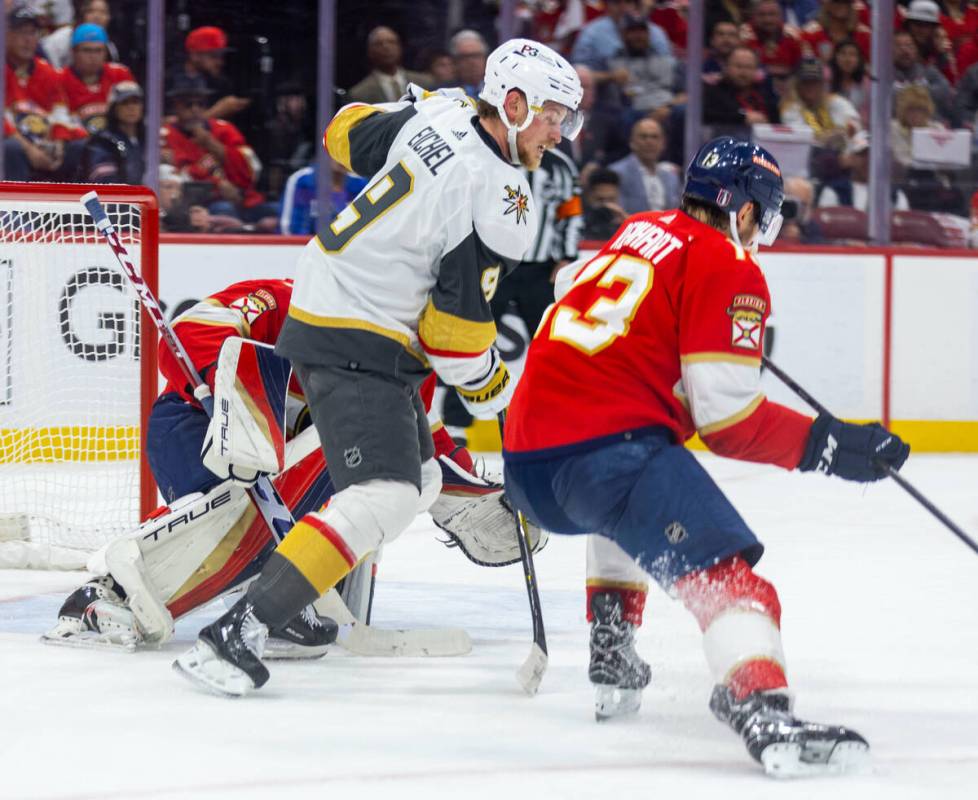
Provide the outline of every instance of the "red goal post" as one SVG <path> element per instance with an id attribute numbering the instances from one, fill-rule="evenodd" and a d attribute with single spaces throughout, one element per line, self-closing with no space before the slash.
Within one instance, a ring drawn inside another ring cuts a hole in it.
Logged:
<path id="1" fill-rule="evenodd" d="M 134 186 L 0 182 L 0 568 L 21 566 L 81 568 L 90 554 L 114 537 L 132 530 L 157 504 L 157 490 L 145 456 L 145 433 L 151 406 L 158 393 L 156 331 L 112 253 L 79 200 L 87 192 L 96 190 L 153 293 L 158 291 L 159 208 L 155 194 L 147 188 Z"/>

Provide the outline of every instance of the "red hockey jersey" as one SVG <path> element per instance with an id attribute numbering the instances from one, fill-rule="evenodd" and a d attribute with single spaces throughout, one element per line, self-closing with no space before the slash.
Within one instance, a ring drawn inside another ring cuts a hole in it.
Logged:
<path id="1" fill-rule="evenodd" d="M 211 133 L 226 149 L 223 165 L 191 137 L 175 125 L 165 125 L 162 130 L 161 148 L 168 153 L 169 163 L 192 180 L 212 182 L 216 185 L 221 175 L 241 190 L 245 207 L 251 207 L 260 203 L 264 198 L 254 187 L 262 165 L 239 130 L 231 123 L 221 120 L 212 119 L 205 121 Z"/>
<path id="2" fill-rule="evenodd" d="M 5 104 L 4 135 L 9 136 L 18 131 L 29 140 L 36 142 L 47 140 L 66 140 L 70 138 L 65 97 L 57 70 L 41 58 L 35 57 L 29 73 L 18 75 L 8 62 L 5 67 Z"/>
<path id="3" fill-rule="evenodd" d="M 107 119 L 109 91 L 118 82 L 135 80 L 129 68 L 121 64 L 111 62 L 104 65 L 97 84 L 91 85 L 84 82 L 72 67 L 66 67 L 59 72 L 59 76 L 67 102 L 71 139 L 82 139 L 100 131 L 106 126 Z"/>
<path id="4" fill-rule="evenodd" d="M 709 448 L 722 455 L 794 468 L 801 461 L 812 419 L 766 399 L 759 387 L 764 325 L 771 307 L 766 281 L 754 258 L 718 231 L 676 210 L 631 216 L 598 254 L 577 270 L 571 286 L 546 315 L 530 347 L 525 368 L 509 410 L 504 444 L 508 458 L 547 458 L 556 452 L 597 447 L 605 437 L 662 425 L 681 443 L 698 431 Z"/>
<path id="5" fill-rule="evenodd" d="M 238 336 L 274 345 L 287 314 L 292 291 L 292 281 L 270 279 L 245 281 L 234 284 L 199 302 L 179 316 L 172 328 L 201 376 L 213 390 L 214 371 L 221 346 L 227 337 Z M 163 392 L 177 392 L 187 401 L 199 406 L 174 357 L 162 341 L 159 350 L 159 369 L 168 382 Z M 301 390 L 293 374 L 289 393 L 302 398 Z"/>

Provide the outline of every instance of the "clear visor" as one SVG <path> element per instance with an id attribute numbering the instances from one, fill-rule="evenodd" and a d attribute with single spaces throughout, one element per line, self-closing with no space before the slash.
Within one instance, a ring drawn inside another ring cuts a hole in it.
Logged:
<path id="1" fill-rule="evenodd" d="M 559 103 L 548 101 L 542 107 L 531 107 L 535 115 L 545 124 L 552 127 L 559 127 L 561 136 L 570 140 L 574 140 L 581 130 L 584 120 L 584 113 L 580 110 L 573 110 Z"/>
<path id="2" fill-rule="evenodd" d="M 783 223 L 783 217 L 781 213 L 768 208 L 762 213 L 759 225 L 758 242 L 764 246 L 769 246 L 773 245 L 777 238 Z"/>

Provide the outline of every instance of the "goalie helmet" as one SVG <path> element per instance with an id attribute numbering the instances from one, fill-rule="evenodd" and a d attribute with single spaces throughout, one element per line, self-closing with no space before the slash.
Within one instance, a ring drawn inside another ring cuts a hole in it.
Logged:
<path id="1" fill-rule="evenodd" d="M 745 202 L 752 202 L 758 207 L 759 243 L 769 247 L 776 239 L 782 224 L 781 208 L 784 197 L 783 182 L 780 169 L 774 156 L 762 147 L 730 137 L 721 137 L 704 144 L 696 154 L 688 167 L 683 195 L 690 197 L 730 213 L 731 237 L 740 244 L 737 233 L 736 214 Z"/>
<path id="2" fill-rule="evenodd" d="M 559 104 L 568 110 L 561 124 L 561 136 L 572 140 L 578 135 L 583 123 L 583 113 L 579 108 L 583 93 L 579 77 L 568 61 L 549 47 L 529 39 L 512 39 L 497 47 L 487 58 L 484 84 L 478 96 L 495 107 L 507 129 L 511 159 L 515 165 L 519 163 L 516 153 L 516 134 L 530 125 L 536 114 L 541 112 L 545 103 L 549 101 Z M 528 115 L 519 127 L 509 121 L 504 106 L 506 94 L 513 89 L 519 89 L 527 97 Z"/>

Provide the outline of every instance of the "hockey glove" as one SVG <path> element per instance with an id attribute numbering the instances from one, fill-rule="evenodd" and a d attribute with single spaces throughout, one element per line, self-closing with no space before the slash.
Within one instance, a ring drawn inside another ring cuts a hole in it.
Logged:
<path id="1" fill-rule="evenodd" d="M 491 363 L 486 376 L 468 383 L 456 386 L 456 390 L 464 406 L 475 418 L 490 418 L 507 408 L 515 388 L 515 382 L 511 380 L 511 374 L 494 347 L 490 351 Z"/>
<path id="2" fill-rule="evenodd" d="M 252 468 L 233 464 L 228 461 L 225 454 L 221 454 L 218 447 L 215 447 L 215 427 L 212 423 L 207 430 L 201 452 L 202 462 L 204 466 L 222 480 L 229 480 L 245 488 L 249 488 L 255 484 L 259 478 L 269 474 Z"/>
<path id="3" fill-rule="evenodd" d="M 910 447 L 897 436 L 891 433 L 877 423 L 859 425 L 843 422 L 827 414 L 821 414 L 813 423 L 804 455 L 798 467 L 800 471 L 817 471 L 858 482 L 871 482 L 885 478 L 889 467 L 899 470 L 909 455 Z"/>

